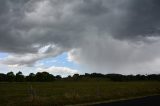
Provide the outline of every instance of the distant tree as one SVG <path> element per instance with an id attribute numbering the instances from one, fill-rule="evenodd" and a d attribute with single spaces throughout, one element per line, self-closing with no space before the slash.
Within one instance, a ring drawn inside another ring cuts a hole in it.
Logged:
<path id="1" fill-rule="evenodd" d="M 119 74 L 107 74 L 106 77 L 113 81 L 123 81 L 123 77 L 124 79 L 123 75 Z"/>
<path id="2" fill-rule="evenodd" d="M 78 80 L 79 78 L 79 74 L 74 74 L 73 77 L 74 80 Z"/>
<path id="3" fill-rule="evenodd" d="M 72 79 L 71 75 L 69 75 L 64 79 L 68 80 L 72 80 Z"/>
<path id="4" fill-rule="evenodd" d="M 36 81 L 42 81 L 44 82 L 47 81 L 51 81 L 55 80 L 55 77 L 51 74 L 50 74 L 47 72 L 40 72 L 36 73 L 36 77 L 35 75 Z"/>
<path id="5" fill-rule="evenodd" d="M 6 77 L 7 81 L 11 82 L 15 81 L 15 76 L 13 72 L 11 71 L 12 72 L 8 72 L 6 75 L 7 79 Z"/>
<path id="6" fill-rule="evenodd" d="M 55 79 L 59 80 L 63 78 L 59 75 L 57 75 L 56 74 Z"/>
<path id="7" fill-rule="evenodd" d="M 104 77 L 104 75 L 100 73 L 92 73 L 90 76 L 93 78 L 100 78 Z"/>
<path id="8" fill-rule="evenodd" d="M 89 73 L 85 73 L 84 77 L 85 76 L 86 77 L 90 77 L 90 74 Z"/>
<path id="9" fill-rule="evenodd" d="M 30 81 L 31 82 L 35 81 L 35 74 L 34 73 L 30 73 L 27 77 L 26 75 L 26 81 Z"/>
<path id="10" fill-rule="evenodd" d="M 148 75 L 146 79 L 149 80 L 156 80 L 160 81 L 160 74 L 150 74 L 152 75 Z"/>
<path id="11" fill-rule="evenodd" d="M 97 80 L 102 79 L 114 81 L 160 81 L 160 74 L 141 75 L 140 74 L 134 75 L 129 75 L 113 74 L 115 73 L 111 74 L 104 74 L 106 75 L 99 73 L 94 73 L 88 74 L 90 73 L 85 73 L 84 75 L 74 74 L 73 76 L 69 75 L 68 77 L 64 78 L 63 79 L 60 75 L 54 76 L 51 74 L 47 72 L 39 72 L 35 73 L 37 74 L 31 73 L 27 76 L 26 77 L 22 74 L 23 73 L 19 71 L 16 75 L 12 72 L 8 72 L 7 74 L 0 73 L 0 82 L 2 82 L 3 80 L 3 82 L 7 81 L 11 82 L 15 81 L 19 82 L 26 81 L 31 81 L 29 82 L 35 81 L 44 82 L 53 81 L 57 79 L 58 81 L 59 79 L 66 80 L 72 80 L 70 81 L 75 80 L 75 81 L 80 80 L 93 80 L 91 79 Z"/>
<path id="12" fill-rule="evenodd" d="M 69 74 L 67 78 L 71 78 L 71 74 L 70 76 Z"/>
<path id="13" fill-rule="evenodd" d="M 24 77 L 23 73 L 19 71 L 19 72 L 16 73 L 15 80 L 18 82 L 23 82 L 24 81 Z"/>
<path id="14" fill-rule="evenodd" d="M 0 82 L 2 82 L 6 81 L 6 77 L 7 78 L 5 74 L 1 73 L 0 74 Z"/>

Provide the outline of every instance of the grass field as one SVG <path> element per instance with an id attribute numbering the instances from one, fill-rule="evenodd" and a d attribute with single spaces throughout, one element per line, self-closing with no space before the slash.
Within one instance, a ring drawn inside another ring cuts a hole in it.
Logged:
<path id="1" fill-rule="evenodd" d="M 156 94 L 160 94 L 160 82 L 149 82 L 145 81 L 137 82 L 121 82 L 101 81 L 57 81 L 53 82 L 31 82 L 33 83 L 26 82 L 18 83 L 14 82 L 10 83 L 0 83 L 0 106 L 12 106 L 17 105 L 22 106 L 30 106 L 34 105 L 41 106 L 65 105 L 76 104 L 86 103 L 89 102 L 89 103 L 94 102 L 111 100 L 120 99 L 130 98 L 131 97 L 144 96 Z"/>

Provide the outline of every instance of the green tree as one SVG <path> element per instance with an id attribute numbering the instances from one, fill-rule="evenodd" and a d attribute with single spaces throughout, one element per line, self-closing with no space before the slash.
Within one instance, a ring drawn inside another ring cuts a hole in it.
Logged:
<path id="1" fill-rule="evenodd" d="M 44 82 L 47 81 L 51 81 L 55 80 L 55 77 L 53 75 L 48 73 L 49 72 L 40 72 L 36 73 L 36 77 L 35 75 L 36 81 L 40 81 Z"/>
<path id="2" fill-rule="evenodd" d="M 29 76 L 26 76 L 26 80 L 31 82 L 35 81 L 35 74 L 34 73 L 30 73 Z"/>
<path id="3" fill-rule="evenodd" d="M 12 72 L 8 72 L 6 75 L 7 79 L 6 77 L 7 81 L 11 82 L 15 81 L 15 76 L 13 72 L 11 71 Z"/>
<path id="4" fill-rule="evenodd" d="M 16 73 L 15 81 L 16 80 L 18 82 L 23 82 L 24 80 L 24 74 L 23 76 L 22 72 L 18 71 L 20 72 Z"/>
<path id="5" fill-rule="evenodd" d="M 73 77 L 74 80 L 78 80 L 80 75 L 78 74 L 74 74 Z"/>
<path id="6" fill-rule="evenodd" d="M 57 75 L 54 77 L 58 80 L 62 79 L 63 78 L 59 75 Z"/>
<path id="7" fill-rule="evenodd" d="M 6 75 L 2 73 L 0 73 L 0 82 L 2 82 L 6 81 Z"/>

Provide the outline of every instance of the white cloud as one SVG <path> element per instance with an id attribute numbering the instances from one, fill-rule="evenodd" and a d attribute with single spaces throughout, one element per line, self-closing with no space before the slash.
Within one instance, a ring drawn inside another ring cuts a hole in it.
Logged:
<path id="1" fill-rule="evenodd" d="M 62 75 L 64 77 L 65 76 L 72 75 L 79 72 L 78 71 L 78 70 L 73 69 L 66 67 L 58 67 L 52 66 L 48 68 L 37 68 L 36 71 L 41 72 L 45 71 L 50 73 L 54 75 Z"/>
<path id="2" fill-rule="evenodd" d="M 67 53 L 68 57 L 67 58 L 69 62 L 74 62 L 78 64 L 79 64 L 80 60 L 80 52 L 81 54 L 80 49 L 73 49 L 71 50 Z"/>
<path id="3" fill-rule="evenodd" d="M 16 68 L 20 66 L 17 64 L 13 64 L 15 65 L 8 65 L 8 67 L 12 68 Z"/>

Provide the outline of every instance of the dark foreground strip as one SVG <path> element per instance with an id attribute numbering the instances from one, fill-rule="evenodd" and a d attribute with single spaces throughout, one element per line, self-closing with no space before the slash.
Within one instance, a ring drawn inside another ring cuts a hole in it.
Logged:
<path id="1" fill-rule="evenodd" d="M 160 95 L 155 95 L 157 96 L 150 96 L 142 98 L 135 99 L 129 100 L 123 100 L 115 102 L 108 103 L 104 103 L 92 105 L 93 106 L 160 106 Z"/>

